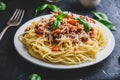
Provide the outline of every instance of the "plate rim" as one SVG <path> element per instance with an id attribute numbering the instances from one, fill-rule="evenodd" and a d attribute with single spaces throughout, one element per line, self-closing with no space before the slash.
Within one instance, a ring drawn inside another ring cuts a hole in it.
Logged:
<path id="1" fill-rule="evenodd" d="M 61 66 L 65 66 L 66 67 L 58 67 L 56 66 L 60 66 L 60 65 L 49 63 L 48 63 L 33 57 L 27 52 L 28 55 L 32 57 L 32 61 L 29 57 L 29 60 L 25 55 L 21 54 L 21 53 L 17 47 L 17 45 L 16 41 L 18 40 L 18 42 L 21 42 L 19 43 L 23 45 L 22 42 L 19 41 L 18 38 L 19 31 L 23 28 L 25 29 L 27 26 L 24 25 L 28 24 L 32 24 L 30 23 L 35 21 L 33 20 L 35 20 L 39 21 L 37 19 L 41 20 L 39 19 L 45 17 L 49 16 L 49 17 L 53 15 L 51 14 L 46 14 L 48 15 L 44 15 L 33 18 L 27 21 L 20 26 L 15 33 L 14 38 L 14 46 L 19 55 L 26 60 L 36 65 L 48 68 L 55 69 L 70 69 L 81 68 L 91 66 L 96 64 L 99 63 L 104 60 L 111 54 L 115 47 L 115 39 L 111 31 L 106 27 L 102 24 L 100 22 L 96 21 L 97 23 L 98 24 L 102 26 L 104 26 L 105 29 L 109 32 L 111 37 L 112 37 L 113 42 L 112 45 L 112 49 L 111 49 L 106 57 L 98 61 L 97 60 L 93 62 L 83 63 L 83 65 L 84 66 L 79 66 L 82 65 L 82 64 L 75 65 L 72 65 L 68 66 L 67 64 L 67 66 L 63 65 Z M 44 63 L 46 63 L 44 64 L 42 64 L 38 63 L 37 61 L 37 64 L 34 60 L 40 61 L 41 62 L 42 61 Z M 48 65 L 44 65 L 47 64 L 50 64 Z M 84 65 L 85 64 L 87 65 Z"/>

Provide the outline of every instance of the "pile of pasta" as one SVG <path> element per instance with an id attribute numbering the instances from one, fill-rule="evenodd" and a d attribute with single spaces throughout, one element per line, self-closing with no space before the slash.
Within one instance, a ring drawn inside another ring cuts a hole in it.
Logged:
<path id="1" fill-rule="evenodd" d="M 105 35 L 105 31 L 101 28 L 98 26 L 91 27 L 94 28 L 94 36 L 93 38 L 88 40 L 88 41 L 77 44 L 73 44 L 69 38 L 70 37 L 68 37 L 64 35 L 61 36 L 61 38 L 60 42 L 56 45 L 59 46 L 60 50 L 56 52 L 51 50 L 54 45 L 55 47 L 55 44 L 51 43 L 44 35 L 41 37 L 36 36 L 35 29 L 36 25 L 40 24 L 38 23 L 40 22 L 34 22 L 28 27 L 26 27 L 30 29 L 24 32 L 24 33 L 19 36 L 20 41 L 25 45 L 25 47 L 30 55 L 36 58 L 46 62 L 55 64 L 72 65 L 79 64 L 87 62 L 95 61 L 96 60 L 96 56 L 98 52 L 99 52 L 105 48 L 107 44 L 107 35 Z"/>

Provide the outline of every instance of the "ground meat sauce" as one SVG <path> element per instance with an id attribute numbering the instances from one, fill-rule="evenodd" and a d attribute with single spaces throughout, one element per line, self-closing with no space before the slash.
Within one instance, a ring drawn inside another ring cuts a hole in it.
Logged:
<path id="1" fill-rule="evenodd" d="M 69 15 L 65 18 L 63 20 L 61 24 L 57 29 L 53 30 L 52 27 L 54 20 L 56 20 L 56 17 L 54 16 L 51 17 L 48 22 L 43 18 L 41 20 L 38 24 L 37 26 L 36 24 L 35 32 L 37 37 L 42 37 L 40 36 L 44 35 L 49 38 L 48 39 L 48 40 L 53 43 L 56 44 L 57 44 L 61 41 L 59 40 L 61 37 L 61 35 L 67 35 L 65 36 L 69 37 L 73 44 L 76 44 L 80 42 L 81 40 L 81 42 L 85 42 L 89 40 L 90 37 L 91 39 L 94 38 L 94 28 L 90 28 L 92 29 L 88 32 L 87 33 L 84 29 L 84 25 L 79 23 L 79 22 L 74 19 L 74 15 L 72 14 L 67 14 Z M 86 21 L 90 21 L 94 23 L 96 22 L 94 20 L 87 17 L 86 20 Z M 53 49 L 52 47 L 52 51 L 59 50 L 58 47 L 54 47 Z M 81 16 L 79 17 L 85 19 L 85 16 Z M 59 13 L 54 13 L 57 14 Z M 30 29 L 25 29 L 28 30 Z M 78 36 L 77 38 L 75 37 Z"/>

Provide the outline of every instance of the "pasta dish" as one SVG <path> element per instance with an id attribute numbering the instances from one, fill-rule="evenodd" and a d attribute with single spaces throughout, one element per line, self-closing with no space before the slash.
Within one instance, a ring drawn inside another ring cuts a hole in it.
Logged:
<path id="1" fill-rule="evenodd" d="M 24 33 L 19 36 L 20 41 L 22 42 L 30 55 L 36 58 L 44 61 L 50 63 L 56 64 L 71 65 L 79 64 L 87 62 L 95 61 L 96 57 L 96 54 L 106 47 L 108 39 L 106 34 L 104 30 L 98 26 L 96 26 L 96 21 L 86 16 L 78 15 L 71 13 L 67 13 L 66 15 L 62 15 L 62 13 L 58 12 L 54 12 L 52 16 L 48 19 L 42 18 L 37 22 L 33 22 L 25 29 Z"/>

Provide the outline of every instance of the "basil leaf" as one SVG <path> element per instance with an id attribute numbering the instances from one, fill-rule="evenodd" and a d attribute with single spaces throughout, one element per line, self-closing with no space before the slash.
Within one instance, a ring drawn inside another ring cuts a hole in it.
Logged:
<path id="1" fill-rule="evenodd" d="M 36 14 L 41 11 L 47 8 L 49 4 L 45 4 L 40 6 L 36 9 L 35 14 Z"/>
<path id="2" fill-rule="evenodd" d="M 98 12 L 93 12 L 92 10 L 92 12 L 95 16 L 95 17 L 99 18 L 96 20 L 98 21 L 107 27 L 111 30 L 113 31 L 117 29 L 116 28 L 112 22 L 108 20 L 108 18 L 104 13 Z"/>
<path id="3" fill-rule="evenodd" d="M 41 80 L 41 77 L 37 74 L 33 74 L 29 76 L 29 80 Z"/>
<path id="4" fill-rule="evenodd" d="M 35 11 L 35 15 L 37 15 L 37 13 L 47 8 L 51 9 L 53 12 L 60 12 L 61 11 L 62 13 L 62 10 L 58 7 L 54 5 L 46 4 L 39 6 Z"/>
<path id="5" fill-rule="evenodd" d="M 57 29 L 64 17 L 65 18 L 68 14 L 66 12 L 62 12 L 58 15 L 56 15 L 56 19 L 53 24 L 53 29 Z"/>
<path id="6" fill-rule="evenodd" d="M 113 31 L 117 29 L 116 28 L 112 22 L 110 21 L 108 21 L 103 19 L 99 19 L 96 21 L 98 21 L 107 27 L 111 30 Z"/>
<path id="7" fill-rule="evenodd" d="M 6 10 L 6 4 L 4 2 L 0 1 L 0 10 Z"/>
<path id="8" fill-rule="evenodd" d="M 85 30 L 89 32 L 91 28 L 89 24 L 83 19 L 79 18 L 76 18 L 77 21 L 79 21 L 79 23 L 83 24 L 85 29 Z"/>
<path id="9" fill-rule="evenodd" d="M 54 30 L 57 29 L 60 24 L 60 20 L 56 19 L 53 24 L 53 28 Z"/>
<path id="10" fill-rule="evenodd" d="M 99 19 L 101 19 L 108 20 L 108 16 L 107 18 L 106 14 L 99 12 L 93 12 L 92 10 L 92 12 L 95 16 L 96 17 Z"/>
<path id="11" fill-rule="evenodd" d="M 60 19 L 66 18 L 65 17 L 69 14 L 67 12 L 63 12 L 59 15 Z"/>
<path id="12" fill-rule="evenodd" d="M 54 5 L 50 5 L 47 7 L 53 11 L 53 12 L 60 11 L 61 11 L 61 9 Z"/>
<path id="13" fill-rule="evenodd" d="M 66 17 L 68 14 L 67 12 L 61 12 L 60 14 L 55 17 L 60 20 L 61 22 L 62 20 L 62 19 Z"/>

